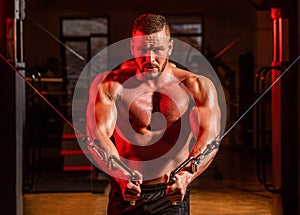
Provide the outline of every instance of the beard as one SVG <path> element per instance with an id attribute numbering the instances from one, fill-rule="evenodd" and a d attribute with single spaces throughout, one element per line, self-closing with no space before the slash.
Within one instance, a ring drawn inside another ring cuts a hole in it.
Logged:
<path id="1" fill-rule="evenodd" d="M 136 62 L 139 72 L 138 72 L 141 77 L 141 79 L 146 80 L 153 80 L 157 78 L 161 75 L 165 68 L 168 62 L 168 60 L 166 57 L 165 61 L 161 67 L 160 68 L 159 64 L 153 63 L 145 63 L 141 65 L 143 66 L 139 66 L 137 62 Z"/>

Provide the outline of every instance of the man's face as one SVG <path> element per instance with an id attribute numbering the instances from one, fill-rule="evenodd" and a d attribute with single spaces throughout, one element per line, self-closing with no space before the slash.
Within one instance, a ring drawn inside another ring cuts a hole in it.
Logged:
<path id="1" fill-rule="evenodd" d="M 141 32 L 137 31 L 133 37 L 131 41 L 131 52 L 135 59 L 138 68 L 137 75 L 139 79 L 144 79 L 144 80 L 157 78 L 165 68 L 167 64 L 169 55 L 171 55 L 173 46 L 173 42 L 166 33 L 164 28 L 163 30 L 149 35 L 146 35 Z"/>

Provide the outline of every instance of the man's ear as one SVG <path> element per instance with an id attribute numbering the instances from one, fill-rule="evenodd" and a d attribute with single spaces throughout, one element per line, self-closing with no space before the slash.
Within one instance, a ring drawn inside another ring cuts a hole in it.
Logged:
<path id="1" fill-rule="evenodd" d="M 134 56 L 134 43 L 132 37 L 130 40 L 130 48 L 132 56 Z"/>
<path id="2" fill-rule="evenodd" d="M 169 42 L 168 56 L 171 56 L 173 48 L 173 43 L 175 42 L 171 39 Z"/>

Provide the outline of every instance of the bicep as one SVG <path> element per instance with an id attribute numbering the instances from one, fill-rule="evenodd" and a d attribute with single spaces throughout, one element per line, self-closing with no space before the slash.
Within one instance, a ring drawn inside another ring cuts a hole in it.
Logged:
<path id="1" fill-rule="evenodd" d="M 196 77 L 189 81 L 188 88 L 189 88 L 196 105 L 192 110 L 190 116 L 191 126 L 194 134 L 198 132 L 198 138 L 202 136 L 206 139 L 214 139 L 218 137 L 220 130 L 220 108 L 218 102 L 218 98 L 216 90 L 212 82 L 208 79 L 204 77 Z"/>
<path id="2" fill-rule="evenodd" d="M 117 116 L 117 112 L 116 108 L 115 101 L 107 96 L 103 91 L 99 90 L 95 104 L 95 118 L 97 126 L 97 129 L 100 134 L 105 135 L 111 137 L 113 133 L 115 127 Z"/>

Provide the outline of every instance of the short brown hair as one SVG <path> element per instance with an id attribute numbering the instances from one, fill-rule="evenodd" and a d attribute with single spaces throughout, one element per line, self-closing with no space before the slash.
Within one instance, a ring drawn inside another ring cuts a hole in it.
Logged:
<path id="1" fill-rule="evenodd" d="M 155 33 L 161 31 L 165 26 L 165 28 L 167 35 L 170 35 L 170 29 L 169 25 L 164 16 L 150 13 L 146 13 L 141 15 L 135 19 L 132 30 L 132 35 L 133 35 L 138 31 L 139 31 L 145 34 L 150 34 Z"/>

